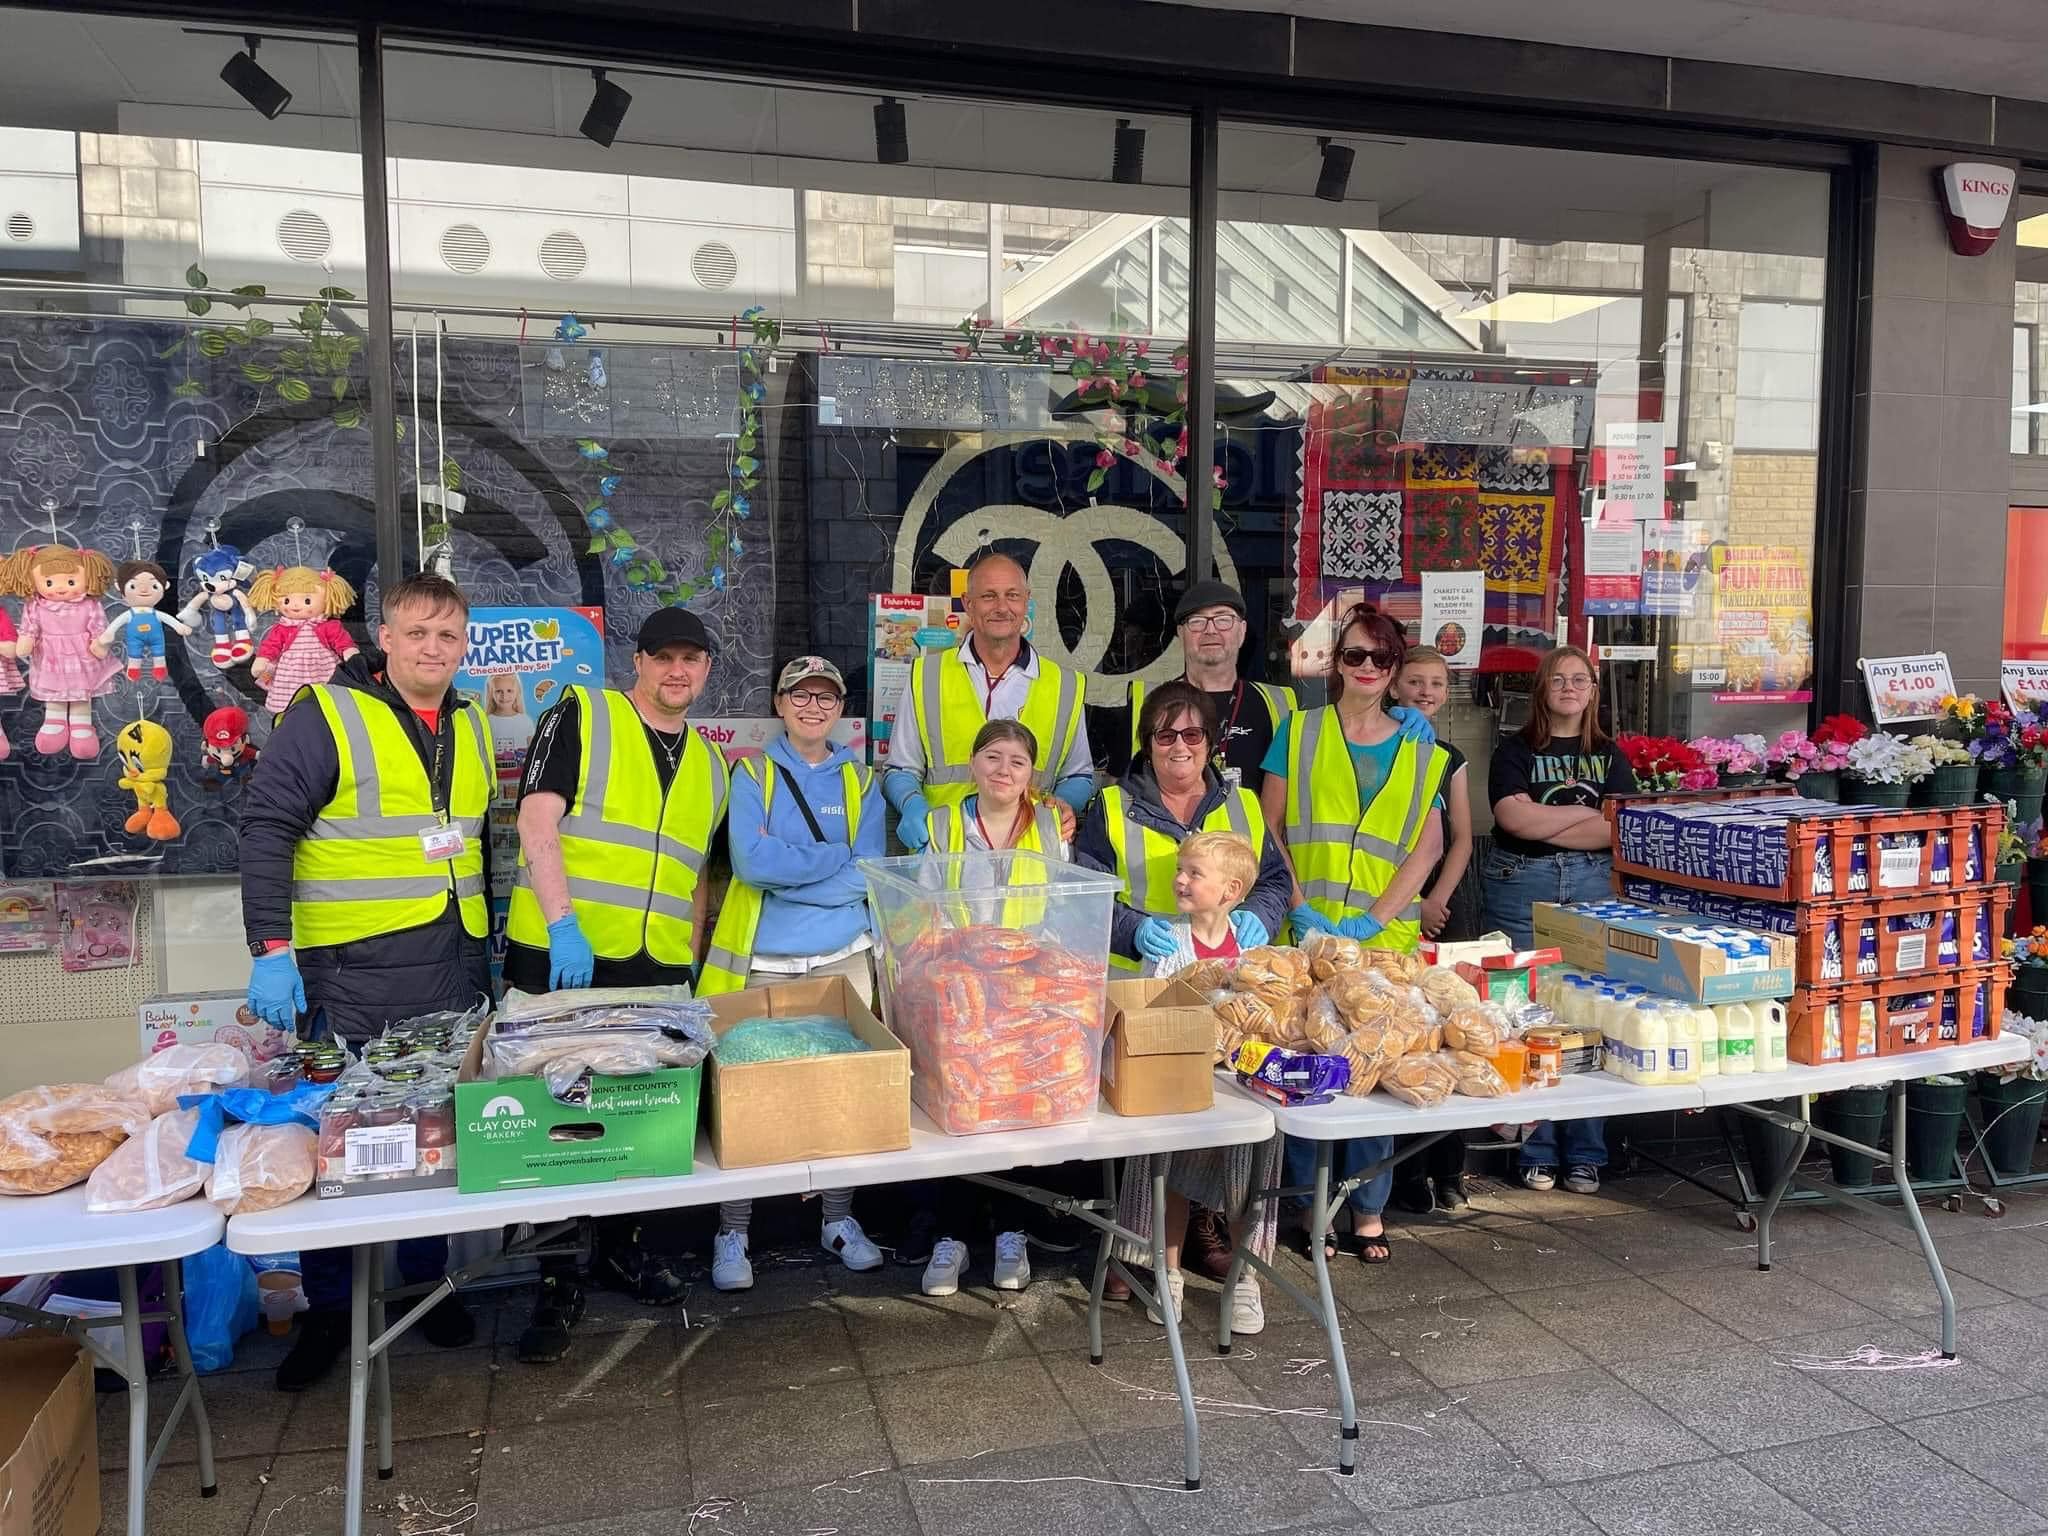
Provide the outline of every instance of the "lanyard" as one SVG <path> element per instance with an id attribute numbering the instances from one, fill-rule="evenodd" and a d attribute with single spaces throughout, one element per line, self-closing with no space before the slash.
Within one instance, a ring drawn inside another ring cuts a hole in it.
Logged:
<path id="1" fill-rule="evenodd" d="M 452 734 L 453 722 L 445 709 L 437 722 L 434 757 L 430 773 L 430 802 L 439 822 L 447 824 L 450 794 L 443 787 L 442 777 L 447 741 Z"/>
<path id="2" fill-rule="evenodd" d="M 1219 739 L 1212 754 L 1212 764 L 1220 776 L 1225 771 L 1228 749 L 1241 707 L 1245 686 L 1241 677 L 1234 686 L 1229 719 L 1223 724 Z"/>
<path id="3" fill-rule="evenodd" d="M 1031 808 L 1028 797 L 1019 803 L 1018 810 L 1012 826 L 1009 846 L 1014 847 L 1020 839 Z M 992 851 L 996 851 L 996 847 L 981 815 L 980 803 L 977 796 L 974 811 L 975 820 L 983 841 Z"/>

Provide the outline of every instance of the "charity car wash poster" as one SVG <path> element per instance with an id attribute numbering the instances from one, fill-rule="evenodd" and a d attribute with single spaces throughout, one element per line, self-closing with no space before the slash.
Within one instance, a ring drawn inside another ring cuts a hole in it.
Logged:
<path id="1" fill-rule="evenodd" d="M 1716 703 L 1802 703 L 1812 698 L 1811 573 L 1806 551 L 1792 545 L 1737 544 L 1714 545 L 1712 555 L 1715 635 L 1726 671 L 1726 684 L 1714 694 Z"/>

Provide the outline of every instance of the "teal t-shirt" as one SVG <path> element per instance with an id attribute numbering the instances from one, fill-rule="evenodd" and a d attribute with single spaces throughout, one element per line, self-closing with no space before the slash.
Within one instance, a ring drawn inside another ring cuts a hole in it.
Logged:
<path id="1" fill-rule="evenodd" d="M 1402 737 L 1396 732 L 1380 743 L 1368 746 L 1346 741 L 1359 784 L 1361 805 L 1369 804 L 1390 775 Z M 1261 765 L 1266 774 L 1286 779 L 1290 735 L 1289 722 L 1284 720 L 1279 727 Z"/>

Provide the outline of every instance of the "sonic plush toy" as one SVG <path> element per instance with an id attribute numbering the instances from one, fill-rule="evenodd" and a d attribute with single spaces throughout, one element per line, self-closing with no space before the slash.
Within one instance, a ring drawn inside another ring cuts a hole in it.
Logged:
<path id="1" fill-rule="evenodd" d="M 165 781 L 173 752 L 173 739 L 162 726 L 147 720 L 135 720 L 126 725 L 116 737 L 115 744 L 124 772 L 116 783 L 136 795 L 137 809 L 125 822 L 125 831 L 158 840 L 174 839 L 182 834 L 181 824 L 169 808 Z"/>

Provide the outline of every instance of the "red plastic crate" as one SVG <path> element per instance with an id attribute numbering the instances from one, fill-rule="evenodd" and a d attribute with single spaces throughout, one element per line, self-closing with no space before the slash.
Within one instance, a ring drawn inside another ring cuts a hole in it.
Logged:
<path id="1" fill-rule="evenodd" d="M 1911 1053 L 1993 1037 L 2001 1027 L 2011 966 L 2003 962 L 1959 968 L 1932 974 L 1834 986 L 1802 987 L 1788 1003 L 1788 1059 L 1814 1065 Z"/>
<path id="2" fill-rule="evenodd" d="M 1799 924 L 1796 981 L 1803 985 L 1836 985 L 1929 974 L 1962 966 L 1996 962 L 2012 899 L 2010 886 L 1973 886 L 1946 895 L 1912 895 L 1873 900 L 1802 904 L 1796 910 Z"/>

